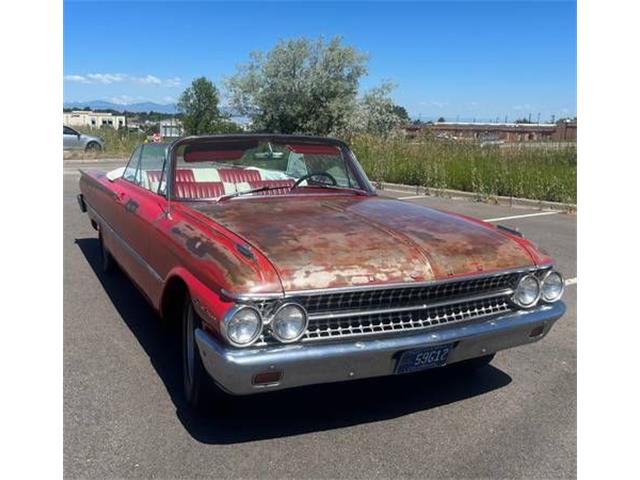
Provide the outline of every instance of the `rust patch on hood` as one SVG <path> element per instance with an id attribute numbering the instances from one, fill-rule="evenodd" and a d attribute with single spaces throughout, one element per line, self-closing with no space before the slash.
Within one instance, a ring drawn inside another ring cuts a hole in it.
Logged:
<path id="1" fill-rule="evenodd" d="M 182 221 L 171 227 L 170 232 L 178 242 L 192 257 L 199 260 L 194 264 L 205 268 L 204 275 L 213 277 L 213 283 L 228 290 L 249 293 L 281 293 L 281 286 L 279 280 L 275 274 L 269 270 L 261 269 L 254 259 L 243 254 L 231 240 L 221 236 L 217 236 L 212 232 L 205 232 L 187 222 Z M 215 235 L 214 242 L 211 235 Z"/>
<path id="2" fill-rule="evenodd" d="M 217 204 L 192 204 L 193 208 L 245 239 L 264 254 L 276 268 L 286 291 L 433 280 L 451 276 L 532 265 L 532 259 L 525 249 L 506 236 L 484 226 L 428 208 L 394 200 L 377 197 L 356 197 L 303 196 L 299 197 L 244 198 Z"/>

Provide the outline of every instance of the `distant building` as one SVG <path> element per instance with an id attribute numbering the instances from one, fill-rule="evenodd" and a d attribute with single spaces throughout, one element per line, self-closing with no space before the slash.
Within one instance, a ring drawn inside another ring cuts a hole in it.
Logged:
<path id="1" fill-rule="evenodd" d="M 116 115 L 106 112 L 98 112 L 83 110 L 75 110 L 70 112 L 63 112 L 63 124 L 72 127 L 80 127 L 99 128 L 104 126 L 116 129 L 126 126 L 126 117 L 123 115 Z"/>
<path id="2" fill-rule="evenodd" d="M 172 117 L 171 119 L 163 120 L 159 122 L 159 132 L 162 138 L 171 137 L 180 137 L 184 134 L 184 130 L 181 121 Z"/>
<path id="3" fill-rule="evenodd" d="M 483 123 L 461 122 L 440 122 L 416 125 L 409 125 L 403 128 L 408 137 L 414 136 L 423 131 L 431 131 L 437 137 L 461 140 L 487 142 L 500 142 L 507 143 L 549 141 L 575 141 L 577 137 L 577 121 L 562 121 L 549 124 L 509 123 Z"/>

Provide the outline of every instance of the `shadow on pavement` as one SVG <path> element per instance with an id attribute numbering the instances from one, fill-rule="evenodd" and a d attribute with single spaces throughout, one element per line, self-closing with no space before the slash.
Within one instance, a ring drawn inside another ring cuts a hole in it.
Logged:
<path id="1" fill-rule="evenodd" d="M 99 243 L 96 238 L 76 239 L 77 244 L 99 279 L 114 305 L 149 357 L 153 366 L 165 385 L 176 407 L 178 417 L 188 432 L 198 441 L 210 444 L 227 444 L 296 435 L 310 432 L 327 430 L 389 419 L 467 399 L 504 387 L 511 382 L 511 376 L 492 366 L 470 373 L 451 367 L 421 373 L 307 387 L 243 397 L 233 397 L 220 409 L 213 408 L 207 416 L 195 415 L 183 399 L 180 357 L 179 330 L 175 327 L 164 325 L 130 280 L 120 271 L 108 275 L 101 271 Z"/>

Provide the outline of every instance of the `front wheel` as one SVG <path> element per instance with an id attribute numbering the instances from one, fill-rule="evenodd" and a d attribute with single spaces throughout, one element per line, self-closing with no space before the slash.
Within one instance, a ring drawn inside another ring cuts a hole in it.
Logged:
<path id="1" fill-rule="evenodd" d="M 182 318 L 182 350 L 183 384 L 185 397 L 189 405 L 199 412 L 203 412 L 216 400 L 223 395 L 213 383 L 202 363 L 195 338 L 195 330 L 202 327 L 202 321 L 194 308 L 190 296 L 186 295 Z"/>

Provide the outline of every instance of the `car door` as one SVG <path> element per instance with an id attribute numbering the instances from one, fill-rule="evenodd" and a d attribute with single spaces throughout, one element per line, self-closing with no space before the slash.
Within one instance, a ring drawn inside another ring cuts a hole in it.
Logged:
<path id="1" fill-rule="evenodd" d="M 63 126 L 63 149 L 76 149 L 80 148 L 79 133 L 73 129 L 67 126 Z"/>
<path id="2" fill-rule="evenodd" d="M 150 299 L 154 300 L 159 294 L 163 280 L 162 276 L 158 271 L 156 255 L 157 250 L 154 246 L 157 233 L 154 223 L 166 213 L 166 199 L 164 195 L 158 193 L 160 186 L 160 179 L 164 165 L 166 153 L 166 144 L 145 144 L 140 147 L 137 162 L 126 168 L 122 178 L 118 181 L 118 201 L 120 208 L 117 223 L 121 238 L 127 245 L 130 274 Z"/>

